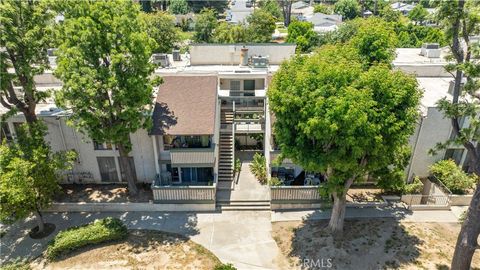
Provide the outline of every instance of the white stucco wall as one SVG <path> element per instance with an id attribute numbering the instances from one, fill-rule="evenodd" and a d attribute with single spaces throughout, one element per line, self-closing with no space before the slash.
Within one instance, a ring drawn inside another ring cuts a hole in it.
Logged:
<path id="1" fill-rule="evenodd" d="M 54 152 L 69 150 L 75 150 L 78 155 L 72 171 L 68 173 L 75 175 L 74 179 L 78 179 L 79 175 L 91 175 L 92 178 L 85 176 L 83 182 L 91 182 L 102 183 L 99 169 L 97 161 L 97 157 L 119 157 L 118 150 L 94 150 L 93 144 L 89 138 L 66 124 L 65 118 L 57 117 L 42 117 L 48 127 L 48 132 L 45 138 Z M 134 158 L 136 174 L 138 182 L 151 182 L 155 176 L 155 168 L 152 141 L 146 131 L 141 129 L 131 135 L 132 149 L 130 155 Z M 8 119 L 7 123 L 20 122 L 24 122 L 24 115 L 17 115 Z M 119 171 L 119 166 L 116 159 L 117 171 Z M 15 135 L 14 129 L 10 128 L 12 133 Z M 69 182 L 66 178 L 63 182 Z"/>

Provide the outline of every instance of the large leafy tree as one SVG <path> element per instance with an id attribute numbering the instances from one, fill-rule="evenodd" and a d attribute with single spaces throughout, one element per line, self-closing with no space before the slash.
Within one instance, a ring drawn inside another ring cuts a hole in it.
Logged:
<path id="1" fill-rule="evenodd" d="M 480 233 L 480 65 L 478 61 L 480 54 L 480 48 L 479 43 L 472 43 L 469 37 L 480 33 L 480 6 L 478 1 L 445 1 L 439 2 L 437 18 L 444 29 L 450 44 L 451 55 L 447 58 L 452 63 L 445 67 L 454 76 L 453 95 L 451 100 L 444 99 L 439 102 L 439 107 L 451 121 L 453 135 L 451 140 L 439 144 L 438 148 L 444 148 L 452 144 L 464 146 L 467 151 L 470 169 L 478 178 L 476 189 L 460 232 L 457 241 L 451 267 L 453 269 L 470 269 L 471 260 L 475 252 L 479 247 L 478 242 L 478 237 Z M 468 127 L 461 127 L 460 122 L 461 117 L 468 119 L 469 123 Z"/>
<path id="2" fill-rule="evenodd" d="M 291 13 L 292 5 L 294 1 L 292 0 L 278 0 L 282 10 L 284 20 L 284 24 L 287 28 L 290 23 L 291 21 Z"/>
<path id="3" fill-rule="evenodd" d="M 215 28 L 216 28 L 218 24 L 215 10 L 204 8 L 195 18 L 195 29 L 194 40 L 197 42 L 211 42 L 213 36 L 213 32 Z"/>
<path id="4" fill-rule="evenodd" d="M 429 14 L 428 12 L 422 5 L 418 4 L 409 12 L 408 17 L 408 18 L 415 22 L 415 26 L 418 23 L 423 23 L 427 18 Z"/>
<path id="5" fill-rule="evenodd" d="M 14 113 L 18 111 L 22 112 L 26 119 L 27 123 L 31 124 L 37 121 L 35 110 L 37 103 L 47 97 L 47 92 L 43 92 L 37 91 L 34 80 L 34 76 L 42 73 L 49 65 L 47 54 L 47 50 L 50 46 L 51 31 L 51 27 L 54 15 L 47 7 L 45 1 L 30 1 L 5 0 L 0 2 L 0 27 L 1 31 L 0 40 L 0 80 L 0 104 Z M 20 92 L 13 88 L 17 86 L 21 87 Z M 10 72 L 9 68 L 14 68 Z"/>
<path id="6" fill-rule="evenodd" d="M 220 43 L 240 43 L 247 42 L 248 35 L 247 34 L 247 27 L 242 24 L 230 24 L 225 22 L 221 22 L 215 30 L 213 38 L 213 42 Z"/>
<path id="7" fill-rule="evenodd" d="M 146 26 L 147 33 L 150 37 L 156 41 L 157 44 L 158 45 L 151 49 L 156 53 L 171 53 L 173 47 L 180 39 L 178 31 L 175 25 L 175 18 L 167 13 L 163 12 L 158 12 L 154 13 L 145 13 L 141 14 L 141 19 L 145 22 Z"/>
<path id="8" fill-rule="evenodd" d="M 218 13 L 223 13 L 228 6 L 228 1 L 226 0 L 188 0 L 188 3 L 192 10 L 196 13 L 200 12 L 204 9 L 213 9 Z"/>
<path id="9" fill-rule="evenodd" d="M 355 18 L 361 15 L 361 8 L 357 0 L 339 0 L 334 6 L 334 12 L 341 15 L 346 20 L 354 19 Z"/>
<path id="10" fill-rule="evenodd" d="M 173 13 L 174 14 L 186 14 L 188 13 L 190 9 L 186 0 L 171 0 L 170 3 L 169 7 L 169 11 Z"/>
<path id="11" fill-rule="evenodd" d="M 17 133 L 17 142 L 8 144 L 4 140 L 0 145 L 0 221 L 9 223 L 27 217 L 33 212 L 37 219 L 39 233 L 44 232 L 44 222 L 41 210 L 47 208 L 52 202 L 54 196 L 60 189 L 58 182 L 59 173 L 63 170 L 68 169 L 71 165 L 74 156 L 73 153 L 60 153 L 52 154 L 50 147 L 43 139 L 46 134 L 46 127 L 40 120 L 34 123 L 30 123 L 28 127 L 24 125 L 20 127 Z"/>
<path id="12" fill-rule="evenodd" d="M 276 0 L 262 0 L 258 2 L 258 7 L 267 12 L 271 14 L 276 20 L 280 20 L 283 16 L 280 6 Z"/>
<path id="13" fill-rule="evenodd" d="M 90 138 L 98 142 L 110 142 L 115 144 L 118 149 L 120 157 L 120 164 L 124 170 L 130 194 L 135 195 L 137 190 L 134 180 L 133 170 L 128 158 L 132 146 L 129 138 L 130 134 L 143 127 L 148 128 L 150 121 L 153 87 L 158 84 L 158 80 L 150 78 L 155 67 L 148 61 L 156 42 L 149 37 L 145 30 L 145 26 L 139 16 L 139 5 L 129 1 L 94 1 L 68 2 L 64 12 L 65 18 L 62 29 L 62 43 L 59 48 L 58 65 L 55 73 L 63 82 L 63 87 L 56 97 L 56 101 L 60 107 L 71 110 L 70 120 L 81 132 L 85 132 Z"/>
<path id="14" fill-rule="evenodd" d="M 287 42 L 294 43 L 297 45 L 297 50 L 304 53 L 310 51 L 313 47 L 317 45 L 318 39 L 318 35 L 314 32 L 312 23 L 308 22 L 297 21 L 293 21 L 288 27 L 288 31 Z"/>
<path id="15" fill-rule="evenodd" d="M 310 57 L 298 56 L 283 64 L 275 75 L 268 91 L 271 109 L 275 115 L 274 133 L 284 157 L 291 159 L 308 171 L 322 172 L 326 176 L 327 182 L 321 189 L 322 193 L 333 196 L 333 206 L 329 228 L 335 235 L 342 234 L 345 214 L 346 194 L 353 183 L 363 178 L 365 174 L 388 170 L 394 172 L 400 171 L 403 167 L 395 167 L 399 158 L 407 152 L 409 136 L 414 132 L 420 95 L 415 78 L 398 71 L 393 71 L 386 65 L 375 65 L 367 69 L 355 49 L 345 45 L 325 46 Z"/>
<path id="16" fill-rule="evenodd" d="M 269 13 L 260 9 L 256 9 L 252 14 L 247 17 L 249 37 L 249 42 L 270 42 L 272 38 L 272 35 L 275 29 L 275 20 L 273 16 Z"/>

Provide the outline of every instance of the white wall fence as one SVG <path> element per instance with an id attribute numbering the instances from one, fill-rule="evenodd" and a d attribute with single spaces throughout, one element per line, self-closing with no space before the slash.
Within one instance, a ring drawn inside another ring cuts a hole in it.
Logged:
<path id="1" fill-rule="evenodd" d="M 325 201 L 323 201 L 319 193 L 319 186 L 270 186 L 271 204 L 271 210 L 290 209 L 305 209 L 320 208 Z"/>

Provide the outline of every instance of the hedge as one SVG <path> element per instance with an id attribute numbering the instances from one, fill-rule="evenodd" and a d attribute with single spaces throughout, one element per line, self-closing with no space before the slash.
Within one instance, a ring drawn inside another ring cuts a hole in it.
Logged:
<path id="1" fill-rule="evenodd" d="M 103 243 L 109 241 L 118 240 L 126 238 L 128 234 L 127 228 L 118 218 L 108 218 L 96 220 L 92 223 L 83 226 L 70 228 L 70 229 L 60 232 L 50 243 L 46 251 L 46 258 L 49 260 L 54 260 L 60 256 L 85 246 Z"/>

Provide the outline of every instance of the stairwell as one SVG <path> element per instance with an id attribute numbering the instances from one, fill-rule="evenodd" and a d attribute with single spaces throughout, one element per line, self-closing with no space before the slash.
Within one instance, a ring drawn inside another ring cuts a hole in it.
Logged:
<path id="1" fill-rule="evenodd" d="M 220 131 L 219 154 L 218 179 L 217 190 L 232 190 L 234 187 L 233 177 L 234 171 L 233 141 L 234 139 L 231 131 L 223 129 Z M 229 127 L 233 128 L 233 112 L 234 111 L 222 108 L 221 113 L 221 127 Z"/>

